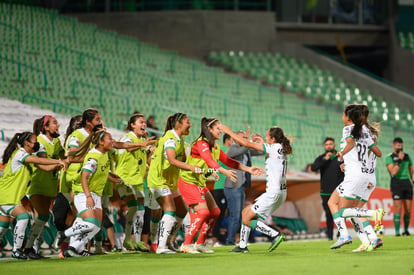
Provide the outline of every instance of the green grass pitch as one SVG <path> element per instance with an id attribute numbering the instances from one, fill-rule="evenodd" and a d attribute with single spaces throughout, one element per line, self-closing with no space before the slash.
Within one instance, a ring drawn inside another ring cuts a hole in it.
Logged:
<path id="1" fill-rule="evenodd" d="M 372 252 L 353 253 L 352 250 L 359 246 L 359 241 L 355 239 L 354 243 L 335 250 L 328 249 L 331 243 L 326 240 L 308 241 L 290 241 L 284 242 L 272 253 L 267 252 L 268 243 L 248 245 L 250 252 L 245 254 L 237 254 L 227 252 L 233 247 L 226 247 L 214 248 L 215 254 L 205 254 L 189 255 L 185 254 L 163 255 L 157 255 L 153 253 L 131 253 L 64 259 L 53 258 L 37 261 L 30 261 L 4 260 L 0 261 L 0 274 L 22 274 L 26 275 L 43 274 L 81 274 L 85 275 L 98 274 L 164 274 L 168 275 L 179 274 L 208 274 L 217 275 L 224 274 L 228 275 L 233 274 L 347 274 L 414 274 L 414 237 L 384 237 L 384 246 Z"/>

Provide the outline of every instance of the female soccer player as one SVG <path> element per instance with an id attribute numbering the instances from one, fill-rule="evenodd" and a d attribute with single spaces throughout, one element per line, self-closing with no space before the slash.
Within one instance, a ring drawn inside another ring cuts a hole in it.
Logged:
<path id="1" fill-rule="evenodd" d="M 129 132 L 123 135 L 120 139 L 121 142 L 128 144 L 136 144 L 126 149 L 121 149 L 116 152 L 116 173 L 125 181 L 125 185 L 118 186 L 117 189 L 121 198 L 125 201 L 128 207 L 128 211 L 126 217 L 124 247 L 128 250 L 133 250 L 148 251 L 148 249 L 141 240 L 141 234 L 143 226 L 145 209 L 144 204 L 144 191 L 143 186 L 147 165 L 147 156 L 146 147 L 157 142 L 153 140 L 145 140 L 146 128 L 146 122 L 144 116 L 140 113 L 135 113 L 130 117 L 126 128 Z M 134 244 L 131 240 L 131 234 L 135 223 Z"/>
<path id="2" fill-rule="evenodd" d="M 166 254 L 175 253 L 175 249 L 170 242 L 180 227 L 184 218 L 187 213 L 187 207 L 178 189 L 178 176 L 180 169 L 192 171 L 194 173 L 199 173 L 200 167 L 185 163 L 184 141 L 183 136 L 188 135 L 191 124 L 187 115 L 183 113 L 177 113 L 168 117 L 164 135 L 158 140 L 157 147 L 152 158 L 148 178 L 148 185 L 150 193 L 150 201 L 149 206 L 151 210 L 152 220 L 155 221 L 160 219 L 163 211 L 164 214 L 160 222 L 158 246 L 156 250 L 156 254 Z M 151 236 L 156 235 L 154 231 Z"/>
<path id="3" fill-rule="evenodd" d="M 221 125 L 223 132 L 230 135 L 236 142 L 243 146 L 269 154 L 266 160 L 266 192 L 256 199 L 254 204 L 246 207 L 242 213 L 242 224 L 240 234 L 240 242 L 238 247 L 234 248 L 231 252 L 248 252 L 247 243 L 251 229 L 256 230 L 272 238 L 272 241 L 268 251 L 271 252 L 284 240 L 285 235 L 266 225 L 263 221 L 277 209 L 285 201 L 287 193 L 286 177 L 287 163 L 287 155 L 292 154 L 292 148 L 289 140 L 284 134 L 283 130 L 279 127 L 271 127 L 267 132 L 265 139 L 266 144 L 261 137 L 256 136 L 256 141 L 261 141 L 258 143 L 254 143 L 247 140 L 234 133 L 227 126 Z"/>
<path id="4" fill-rule="evenodd" d="M 328 203 L 333 212 L 334 221 L 340 233 L 340 237 L 336 243 L 331 246 L 332 249 L 338 248 L 353 241 L 348 233 L 344 218 L 356 217 L 350 221 L 352 222 L 362 243 L 354 252 L 364 251 L 368 249 L 370 242 L 364 230 L 364 226 L 358 217 L 373 217 L 377 227 L 381 225 L 384 212 L 382 209 L 372 210 L 357 208 L 360 204 L 359 200 L 363 194 L 363 189 L 373 185 L 369 166 L 369 150 L 378 157 L 381 157 L 381 152 L 376 145 L 368 128 L 366 127 L 363 113 L 363 109 L 358 105 L 348 105 L 345 109 L 342 118 L 344 122 L 343 137 L 341 143 L 341 151 L 337 154 L 339 159 L 345 161 L 345 176 L 344 180 L 337 188 L 332 195 Z M 367 199 L 364 194 L 364 200 Z"/>
<path id="5" fill-rule="evenodd" d="M 56 196 L 58 184 L 58 178 L 57 171 L 44 171 L 35 167 L 29 187 L 27 192 L 30 196 L 30 200 L 36 215 L 36 219 L 31 228 L 25 247 L 25 255 L 32 259 L 40 259 L 39 249 L 42 240 L 44 225 L 48 222 L 50 210 L 50 205 L 52 201 Z M 37 140 L 40 144 L 40 148 L 38 152 L 36 152 L 36 156 L 45 158 L 56 159 L 64 159 L 64 151 L 59 139 L 59 124 L 54 116 L 46 115 L 34 121 L 33 129 L 33 133 L 37 136 Z"/>
<path id="6" fill-rule="evenodd" d="M 219 160 L 229 167 L 251 173 L 257 176 L 263 172 L 259 167 L 248 167 L 234 160 L 229 158 L 222 151 L 215 141 L 219 139 L 221 134 L 220 122 L 216 119 L 203 117 L 201 121 L 201 134 L 192 144 L 191 152 L 188 156 L 186 163 L 191 165 L 200 167 L 202 173 L 195 173 L 191 170 L 180 170 L 180 175 L 178 183 L 179 190 L 190 209 L 191 224 L 184 242 L 180 250 L 185 253 L 214 253 L 204 245 L 206 238 L 212 229 L 216 220 L 220 213 L 220 211 L 206 185 L 207 178 L 217 171 L 223 174 L 232 181 L 236 181 L 235 171 L 223 169 L 217 162 Z M 198 231 L 200 231 L 195 247 L 193 245 L 193 240 Z"/>
<path id="7" fill-rule="evenodd" d="M 112 152 L 113 144 L 112 135 L 102 129 L 95 132 L 87 138 L 83 144 L 76 150 L 70 152 L 68 155 L 84 159 L 81 175 L 81 187 L 77 184 L 72 185 L 74 196 L 74 202 L 82 221 L 78 221 L 70 228 L 64 231 L 58 231 L 57 245 L 62 242 L 65 238 L 77 236 L 77 238 L 72 238 L 69 247 L 62 253 L 66 257 L 76 257 L 82 254 L 86 245 L 101 228 L 102 216 L 102 212 L 101 197 L 108 179 L 117 184 L 123 184 L 122 179 L 115 175 L 110 173 L 111 163 L 108 152 Z M 89 150 L 91 142 L 96 145 L 93 149 Z"/>
<path id="8" fill-rule="evenodd" d="M 30 217 L 28 213 L 21 203 L 21 199 L 25 196 L 27 190 L 27 186 L 30 182 L 33 168 L 30 164 L 36 164 L 37 168 L 47 171 L 52 171 L 62 167 L 66 167 L 66 163 L 60 160 L 51 159 L 32 156 L 32 154 L 38 151 L 40 146 L 37 140 L 36 135 L 30 132 L 16 133 L 5 150 L 2 158 L 4 163 L 7 163 L 3 176 L 0 180 L 0 212 L 3 216 L 16 218 L 17 222 L 14 231 L 14 241 L 12 257 L 18 259 L 28 259 L 21 250 L 25 236 L 25 231 L 29 221 Z M 0 228 L 0 240 L 8 228 L 9 224 L 1 223 Z"/>

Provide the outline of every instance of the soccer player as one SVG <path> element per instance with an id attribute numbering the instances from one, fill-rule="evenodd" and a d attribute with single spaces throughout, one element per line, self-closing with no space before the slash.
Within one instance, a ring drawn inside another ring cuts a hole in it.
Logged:
<path id="1" fill-rule="evenodd" d="M 191 225 L 184 242 L 180 249 L 181 252 L 188 253 L 211 253 L 215 252 L 205 247 L 205 241 L 213 227 L 215 222 L 219 215 L 220 211 L 212 195 L 205 185 L 208 177 L 217 171 L 221 173 L 234 182 L 236 181 L 235 171 L 223 169 L 217 162 L 219 160 L 229 167 L 251 173 L 257 176 L 263 172 L 259 167 L 248 167 L 228 157 L 220 148 L 215 141 L 219 139 L 221 134 L 220 122 L 216 119 L 203 117 L 201 121 L 201 131 L 200 136 L 192 143 L 191 152 L 188 156 L 186 163 L 191 165 L 200 167 L 202 173 L 194 173 L 190 170 L 180 170 L 180 175 L 178 183 L 179 190 L 190 209 Z M 194 247 L 193 240 L 198 232 L 200 233 Z"/>
<path id="2" fill-rule="evenodd" d="M 256 230 L 272 238 L 271 244 L 267 251 L 271 252 L 285 239 L 285 235 L 263 223 L 276 209 L 280 207 L 285 200 L 287 195 L 286 175 L 287 167 L 287 155 L 292 154 L 292 148 L 289 140 L 284 134 L 283 130 L 279 127 L 274 126 L 268 130 L 264 141 L 260 136 L 254 136 L 254 141 L 258 141 L 258 143 L 251 142 L 232 132 L 227 126 L 221 125 L 223 132 L 230 135 L 233 139 L 241 145 L 268 154 L 266 161 L 266 192 L 257 198 L 254 204 L 246 207 L 242 213 L 242 224 L 240 234 L 240 241 L 239 246 L 234 248 L 231 252 L 248 253 L 247 244 L 251 229 Z"/>
<path id="3" fill-rule="evenodd" d="M 36 215 L 36 219 L 30 231 L 25 247 L 25 255 L 32 259 L 38 259 L 42 258 L 39 252 L 40 245 L 42 241 L 44 225 L 49 221 L 50 205 L 52 201 L 56 196 L 58 184 L 58 176 L 57 171 L 44 171 L 35 167 L 29 187 L 27 192 L 30 196 L 30 200 Z M 65 158 L 64 151 L 59 139 L 59 124 L 54 116 L 47 115 L 35 120 L 33 127 L 33 133 L 37 136 L 37 140 L 40 145 L 40 149 L 36 152 L 36 156 L 45 158 L 56 159 L 56 160 Z"/>
<path id="4" fill-rule="evenodd" d="M 108 179 L 117 184 L 123 184 L 122 179 L 116 175 L 110 172 L 111 164 L 109 152 L 113 149 L 113 143 L 112 136 L 104 130 L 100 129 L 89 136 L 79 148 L 70 152 L 68 155 L 84 159 L 81 175 L 81 185 L 75 184 L 72 185 L 74 196 L 74 202 L 78 212 L 82 220 L 77 222 L 70 228 L 64 231 L 59 231 L 55 240 L 54 246 L 57 247 L 66 237 L 72 237 L 69 246 L 62 254 L 66 257 L 76 257 L 82 255 L 89 255 L 84 250 L 86 245 L 101 228 L 102 216 L 102 212 L 101 197 Z M 94 148 L 89 150 L 91 143 L 95 144 Z"/>
<path id="5" fill-rule="evenodd" d="M 187 115 L 183 113 L 177 113 L 168 117 L 164 135 L 158 141 L 157 146 L 152 158 L 148 176 L 148 184 L 150 195 L 150 199 L 149 206 L 151 210 L 152 221 L 160 220 L 158 246 L 156 250 L 156 254 L 171 254 L 176 252 L 174 247 L 171 242 L 181 225 L 183 220 L 187 213 L 187 207 L 178 189 L 178 176 L 180 169 L 191 171 L 194 173 L 200 173 L 201 169 L 197 166 L 185 163 L 184 142 L 183 136 L 189 134 L 191 123 Z M 151 232 L 151 236 L 156 235 L 155 232 Z M 154 231 L 155 225 L 151 225 Z M 155 242 L 155 238 L 151 239 Z"/>
<path id="6" fill-rule="evenodd" d="M 146 147 L 157 142 L 153 140 L 145 140 L 146 128 L 146 121 L 144 117 L 141 113 L 135 113 L 130 117 L 126 128 L 129 132 L 123 135 L 120 139 L 121 142 L 132 145 L 126 149 L 119 149 L 116 154 L 116 173 L 125 181 L 125 185 L 118 186 L 117 190 L 120 196 L 126 203 L 128 207 L 128 211 L 126 216 L 125 229 L 125 239 L 122 245 L 128 250 L 133 250 L 148 251 L 148 249 L 141 240 L 141 235 L 143 226 L 145 209 L 144 204 L 144 181 L 147 165 L 147 156 Z M 131 233 L 135 223 L 134 242 L 131 241 Z"/>
<path id="7" fill-rule="evenodd" d="M 333 213 L 334 221 L 340 233 L 340 237 L 336 243 L 331 246 L 332 249 L 338 248 L 344 245 L 353 242 L 347 231 L 344 218 L 349 217 L 362 243 L 354 252 L 359 252 L 369 250 L 370 242 L 364 229 L 364 225 L 358 217 L 371 217 L 375 220 L 376 228 L 381 225 L 384 212 L 382 209 L 372 210 L 362 209 L 360 200 L 362 195 L 362 189 L 373 184 L 368 165 L 370 151 L 378 157 L 381 157 L 381 152 L 373 141 L 371 133 L 366 125 L 366 113 L 364 118 L 364 112 L 360 105 L 348 105 L 345 109 L 342 118 L 344 122 L 343 136 L 341 142 L 341 150 L 337 155 L 340 160 L 344 159 L 345 165 L 345 176 L 344 180 L 337 188 L 328 202 Z M 364 200 L 369 199 L 364 196 Z"/>
<path id="8" fill-rule="evenodd" d="M 66 163 L 60 160 L 45 158 L 41 158 L 31 155 L 38 151 L 40 147 L 36 135 L 30 132 L 16 133 L 5 150 L 2 158 L 4 163 L 7 163 L 3 176 L 0 180 L 0 212 L 2 216 L 9 217 L 13 217 L 17 220 L 14 230 L 14 241 L 12 257 L 18 259 L 28 259 L 21 249 L 25 238 L 25 231 L 29 221 L 30 217 L 27 211 L 20 202 L 26 193 L 28 185 L 31 179 L 33 168 L 30 164 L 36 164 L 37 168 L 47 171 L 53 171 L 62 167 L 66 167 Z M 0 240 L 10 225 L 6 222 L 2 222 L 0 225 Z"/>

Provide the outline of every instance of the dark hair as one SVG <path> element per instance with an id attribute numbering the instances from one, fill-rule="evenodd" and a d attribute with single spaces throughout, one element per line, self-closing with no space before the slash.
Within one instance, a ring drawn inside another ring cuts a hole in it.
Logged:
<path id="1" fill-rule="evenodd" d="M 5 164 L 6 164 L 15 150 L 19 147 L 18 146 L 19 144 L 22 148 L 24 146 L 24 142 L 30 138 L 33 133 L 31 132 L 25 132 L 21 133 L 16 133 L 11 140 L 5 149 L 2 157 L 4 165 Z"/>
<path id="2" fill-rule="evenodd" d="M 40 118 L 36 119 L 33 124 L 33 133 L 37 136 L 41 133 L 45 134 L 45 126 L 49 126 L 50 118 L 52 118 L 52 116 L 50 115 L 45 115 Z"/>
<path id="3" fill-rule="evenodd" d="M 96 114 L 98 114 L 98 110 L 93 108 L 89 108 L 84 111 L 82 115 L 81 127 L 85 127 L 87 121 L 90 122 L 92 121 Z"/>
<path id="4" fill-rule="evenodd" d="M 393 143 L 403 143 L 403 139 L 399 137 L 395 137 L 393 141 Z"/>
<path id="5" fill-rule="evenodd" d="M 182 120 L 188 116 L 184 113 L 175 113 L 175 114 L 168 117 L 167 120 L 164 132 L 164 134 L 169 130 L 173 129 L 175 126 L 177 122 L 182 122 Z"/>
<path id="6" fill-rule="evenodd" d="M 215 145 L 215 141 L 212 135 L 209 130 L 209 128 L 211 128 L 219 121 L 215 118 L 212 118 L 202 117 L 201 122 L 201 132 L 199 136 L 196 140 L 200 138 L 201 138 L 206 141 L 209 145 L 209 149 L 211 150 L 214 146 Z M 195 140 L 194 143 L 196 142 Z"/>
<path id="7" fill-rule="evenodd" d="M 365 124 L 372 134 L 378 137 L 380 133 L 380 124 L 376 122 L 375 122 L 371 124 L 368 123 L 369 109 L 368 105 L 363 104 L 358 105 L 360 106 L 362 115 L 362 120 L 363 124 Z"/>
<path id="8" fill-rule="evenodd" d="M 131 124 L 135 123 L 136 122 L 138 118 L 145 118 L 143 114 L 141 113 L 136 112 L 132 115 L 131 115 L 128 121 L 128 123 L 125 129 L 125 131 L 131 131 L 133 130 L 131 126 Z"/>
<path id="9" fill-rule="evenodd" d="M 283 148 L 283 153 L 286 155 L 292 154 L 293 152 L 293 150 L 290 144 L 290 140 L 285 136 L 283 131 L 280 127 L 274 126 L 269 129 L 269 136 L 275 138 L 276 142 L 281 144 Z"/>
<path id="10" fill-rule="evenodd" d="M 347 117 L 354 123 L 354 126 L 351 132 L 351 134 L 355 140 L 361 138 L 362 134 L 362 128 L 363 124 L 362 117 L 362 110 L 359 106 L 354 104 L 349 104 L 351 105 L 346 106 L 344 112 Z"/>
<path id="11" fill-rule="evenodd" d="M 76 150 L 70 151 L 69 151 L 68 155 L 74 157 L 84 157 L 89 150 L 90 146 L 91 143 L 97 145 L 98 145 L 99 142 L 107 132 L 103 129 L 99 129 L 88 136 L 88 137 Z"/>
<path id="12" fill-rule="evenodd" d="M 223 137 L 223 144 L 227 141 L 225 140 L 231 139 L 231 136 L 227 134 L 224 134 Z"/>
<path id="13" fill-rule="evenodd" d="M 66 130 L 65 139 L 64 145 L 65 143 L 66 145 L 67 138 L 77 129 L 81 128 L 81 125 L 82 115 L 76 115 L 71 118 L 68 126 Z"/>
<path id="14" fill-rule="evenodd" d="M 325 142 L 329 141 L 335 142 L 335 139 L 332 137 L 328 136 L 324 139 L 324 143 L 327 143 Z"/>

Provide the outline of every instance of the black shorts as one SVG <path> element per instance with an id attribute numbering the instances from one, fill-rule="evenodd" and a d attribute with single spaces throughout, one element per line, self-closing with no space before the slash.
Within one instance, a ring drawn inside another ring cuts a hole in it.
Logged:
<path id="1" fill-rule="evenodd" d="M 393 200 L 412 200 L 413 194 L 413 189 L 410 180 L 406 179 L 402 180 L 394 178 L 391 181 L 391 191 Z"/>

